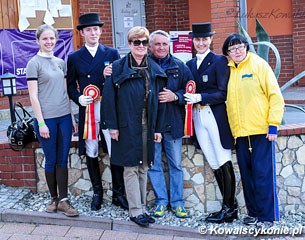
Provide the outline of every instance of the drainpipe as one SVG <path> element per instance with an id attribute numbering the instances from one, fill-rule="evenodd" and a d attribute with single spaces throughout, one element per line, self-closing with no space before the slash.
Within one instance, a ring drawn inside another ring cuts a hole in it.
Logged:
<path id="1" fill-rule="evenodd" d="M 243 28 L 247 31 L 248 31 L 247 26 L 247 0 L 239 0 L 240 4 L 239 3 L 240 7 L 240 22 Z"/>

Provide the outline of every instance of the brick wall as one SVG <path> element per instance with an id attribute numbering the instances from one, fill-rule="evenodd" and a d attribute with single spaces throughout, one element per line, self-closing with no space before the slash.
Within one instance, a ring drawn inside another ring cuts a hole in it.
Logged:
<path id="1" fill-rule="evenodd" d="M 24 150 L 18 152 L 11 150 L 8 143 L 0 144 L 0 184 L 4 184 L 9 186 L 24 187 L 28 188 L 33 191 L 37 191 L 36 180 L 35 150 L 39 146 L 37 142 L 28 145 Z"/>
<path id="2" fill-rule="evenodd" d="M 161 29 L 165 31 L 189 30 L 189 10 L 188 1 L 182 0 L 151 0 L 145 2 L 146 22 L 147 27 L 150 32 L 154 31 L 158 29 Z"/>
<path id="3" fill-rule="evenodd" d="M 100 41 L 104 44 L 109 46 L 113 46 L 112 29 L 111 7 L 111 1 L 107 0 L 79 0 L 79 5 L 80 15 L 87 13 L 98 13 L 100 17 L 100 20 L 104 22 L 105 23 L 102 29 L 102 35 Z"/>
<path id="4" fill-rule="evenodd" d="M 304 42 L 305 34 L 304 27 L 305 29 L 304 13 L 305 5 L 305 1 L 299 0 L 292 0 L 293 18 L 292 17 L 293 27 L 293 57 L 294 75 L 296 75 L 305 70 L 305 60 L 304 56 L 305 52 L 305 46 Z M 298 83 L 299 86 L 305 86 L 305 78 L 302 78 Z"/>
<path id="5" fill-rule="evenodd" d="M 213 46 L 213 51 L 219 54 L 222 53 L 222 46 L 224 41 L 231 33 L 236 32 L 238 31 L 237 26 L 239 8 L 238 3 L 240 1 L 232 0 L 211 0 L 211 20 L 213 31 L 215 31 L 217 35 L 214 35 Z"/>
<path id="6" fill-rule="evenodd" d="M 293 43 L 292 36 L 274 36 L 276 37 L 271 37 L 270 41 L 276 46 L 280 54 L 281 60 L 281 72 L 278 81 L 280 86 L 281 86 L 292 78 L 294 77 L 294 72 L 292 69 L 294 68 L 293 55 Z M 270 50 L 269 55 L 269 63 L 272 67 L 274 70 L 275 62 L 275 55 L 274 55 L 272 50 Z"/>
<path id="7" fill-rule="evenodd" d="M 19 90 L 17 91 L 17 95 L 12 97 L 13 103 L 17 101 L 21 102 L 23 106 L 31 106 L 30 101 L 28 93 L 28 92 L 27 88 L 26 90 Z M 4 109 L 8 109 L 9 107 L 9 101 L 8 97 L 2 95 L 2 93 L 1 92 L 0 99 L 0 110 Z"/>

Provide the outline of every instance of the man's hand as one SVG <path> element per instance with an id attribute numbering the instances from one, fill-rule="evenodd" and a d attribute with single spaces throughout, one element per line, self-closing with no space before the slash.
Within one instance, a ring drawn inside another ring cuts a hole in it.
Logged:
<path id="1" fill-rule="evenodd" d="M 115 129 L 111 129 L 111 131 L 109 128 L 109 133 L 112 139 L 118 141 L 119 141 L 119 130 Z"/>
<path id="2" fill-rule="evenodd" d="M 84 106 L 85 107 L 90 104 L 91 104 L 93 100 L 92 97 L 93 96 L 86 96 L 82 95 L 79 97 L 79 101 L 80 105 Z"/>
<path id="3" fill-rule="evenodd" d="M 185 100 L 186 102 L 191 104 L 195 104 L 196 103 L 201 102 L 202 98 L 201 99 L 201 94 L 196 94 L 186 93 L 184 94 Z"/>
<path id="4" fill-rule="evenodd" d="M 164 88 L 163 87 L 163 91 L 159 92 L 158 98 L 160 102 L 160 103 L 171 102 L 175 101 L 177 99 L 175 99 L 176 97 L 175 92 L 174 94 L 171 90 Z"/>

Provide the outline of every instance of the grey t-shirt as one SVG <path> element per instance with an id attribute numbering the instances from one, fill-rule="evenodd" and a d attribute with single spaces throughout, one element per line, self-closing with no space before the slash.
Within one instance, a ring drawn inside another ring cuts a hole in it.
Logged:
<path id="1" fill-rule="evenodd" d="M 26 69 L 26 75 L 27 81 L 38 81 L 38 97 L 41 107 L 43 118 L 46 119 L 60 117 L 66 115 L 70 113 L 70 108 L 69 99 L 66 90 L 65 84 L 66 66 L 65 62 L 61 59 L 53 56 L 51 57 L 43 57 L 36 54 L 28 63 Z"/>

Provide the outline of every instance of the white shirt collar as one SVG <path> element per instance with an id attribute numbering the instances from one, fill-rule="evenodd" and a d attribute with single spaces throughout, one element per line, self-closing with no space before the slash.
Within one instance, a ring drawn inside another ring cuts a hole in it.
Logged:
<path id="1" fill-rule="evenodd" d="M 206 56 L 210 53 L 210 49 L 207 50 L 207 51 L 202 54 L 196 54 L 197 62 L 196 61 L 197 65 L 197 70 L 199 68 L 202 62 Z"/>
<path id="2" fill-rule="evenodd" d="M 38 55 L 45 58 L 52 58 L 54 56 L 54 52 L 53 51 L 49 53 L 39 51 L 37 54 Z"/>
<path id="3" fill-rule="evenodd" d="M 203 61 L 206 56 L 210 53 L 210 49 L 207 50 L 207 51 L 201 54 L 196 54 L 197 60 L 198 62 L 198 60 Z"/>
<path id="4" fill-rule="evenodd" d="M 87 45 L 86 43 L 85 46 L 92 56 L 94 57 L 97 51 L 99 44 L 95 44 L 97 45 L 93 47 Z"/>

